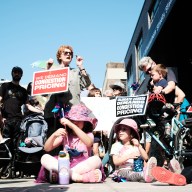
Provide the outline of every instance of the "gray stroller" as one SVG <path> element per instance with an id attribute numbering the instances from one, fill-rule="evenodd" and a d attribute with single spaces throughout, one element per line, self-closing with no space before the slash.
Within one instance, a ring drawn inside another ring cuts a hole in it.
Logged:
<path id="1" fill-rule="evenodd" d="M 41 165 L 40 161 L 41 157 L 44 153 L 43 147 L 46 139 L 47 131 L 48 127 L 46 122 L 44 119 L 43 115 L 40 113 L 32 113 L 24 118 L 21 124 L 20 136 L 18 140 L 18 146 L 15 152 L 16 153 L 12 155 L 10 154 L 9 156 L 9 148 L 4 145 L 4 150 L 2 150 L 3 156 L 5 157 L 0 164 L 3 168 L 2 169 L 1 178 L 13 178 L 17 177 L 30 176 L 32 175 L 36 177 L 37 176 L 40 169 Z"/>

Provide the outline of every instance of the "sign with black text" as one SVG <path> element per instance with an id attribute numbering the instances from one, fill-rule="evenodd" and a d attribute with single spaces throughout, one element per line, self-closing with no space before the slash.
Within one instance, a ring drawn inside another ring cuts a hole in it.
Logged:
<path id="1" fill-rule="evenodd" d="M 125 116 L 145 115 L 148 98 L 148 95 L 138 95 L 136 96 L 120 96 L 116 98 L 116 117 Z"/>

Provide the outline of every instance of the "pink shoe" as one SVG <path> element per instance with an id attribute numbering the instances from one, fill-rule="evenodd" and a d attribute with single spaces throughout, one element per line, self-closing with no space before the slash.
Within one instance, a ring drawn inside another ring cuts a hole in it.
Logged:
<path id="1" fill-rule="evenodd" d="M 159 166 L 152 168 L 152 174 L 154 178 L 158 181 L 165 183 L 181 186 L 186 185 L 186 179 L 183 175 L 175 173 L 172 172 L 162 167 L 157 167 Z"/>
<path id="2" fill-rule="evenodd" d="M 145 168 L 144 173 L 144 178 L 145 182 L 149 183 L 153 181 L 154 179 L 154 178 L 151 173 L 152 169 L 153 168 L 157 166 L 157 161 L 155 157 L 152 157 L 148 160 L 147 165 Z"/>
<path id="3" fill-rule="evenodd" d="M 169 164 L 169 170 L 175 173 L 176 173 L 180 174 L 182 170 L 179 162 L 174 158 L 172 158 Z"/>
<path id="4" fill-rule="evenodd" d="M 94 170 L 93 170 L 84 174 L 83 175 L 83 183 L 97 183 L 101 182 L 102 178 L 102 174 L 101 170 L 97 169 L 96 169 Z M 95 172 L 97 172 L 99 176 L 98 180 L 95 179 Z"/>

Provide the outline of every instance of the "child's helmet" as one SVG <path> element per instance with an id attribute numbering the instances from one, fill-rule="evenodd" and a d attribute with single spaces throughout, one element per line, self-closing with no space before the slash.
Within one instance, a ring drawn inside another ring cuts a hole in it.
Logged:
<path id="1" fill-rule="evenodd" d="M 157 94 L 153 93 L 149 95 L 148 101 L 147 112 L 150 118 L 151 116 L 152 120 L 154 118 L 158 118 L 161 114 L 162 112 L 161 111 L 162 107 L 166 104 L 166 100 L 164 96 L 161 94 Z"/>

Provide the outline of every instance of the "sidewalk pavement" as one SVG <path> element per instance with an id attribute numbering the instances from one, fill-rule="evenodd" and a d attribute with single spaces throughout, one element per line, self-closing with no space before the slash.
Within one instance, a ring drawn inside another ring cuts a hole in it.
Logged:
<path id="1" fill-rule="evenodd" d="M 95 183 L 97 184 L 91 183 L 86 184 L 80 183 L 75 183 L 67 185 L 55 185 L 46 183 L 42 184 L 37 184 L 33 182 L 36 181 L 32 178 L 27 178 L 25 179 L 0 179 L 0 192 L 13 192 L 17 191 L 20 192 L 39 192 L 48 191 L 55 192 L 57 191 L 78 192 L 128 192 L 132 191 L 137 192 L 163 192 L 171 191 L 176 192 L 188 192 L 192 191 L 192 184 L 191 184 L 184 186 L 173 186 L 166 184 L 157 182 L 151 183 L 128 182 L 124 182 L 118 183 L 111 180 L 113 179 L 109 178 L 108 177 L 104 183 Z"/>

